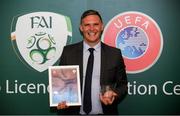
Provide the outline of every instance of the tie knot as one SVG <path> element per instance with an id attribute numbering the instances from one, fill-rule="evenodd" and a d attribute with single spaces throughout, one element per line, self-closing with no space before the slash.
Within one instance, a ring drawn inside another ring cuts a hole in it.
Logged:
<path id="1" fill-rule="evenodd" d="M 88 49 L 91 54 L 92 54 L 95 49 L 94 48 L 90 48 Z"/>

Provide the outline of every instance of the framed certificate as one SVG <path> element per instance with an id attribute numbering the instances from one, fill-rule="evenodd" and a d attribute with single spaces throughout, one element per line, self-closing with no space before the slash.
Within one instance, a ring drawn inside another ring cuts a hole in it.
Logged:
<path id="1" fill-rule="evenodd" d="M 81 97 L 80 84 L 79 67 L 78 65 L 69 65 L 65 66 L 50 66 L 49 69 L 49 97 L 50 107 L 57 106 L 58 104 L 59 103 L 63 101 L 67 101 L 66 102 L 68 106 L 72 106 L 81 105 Z"/>

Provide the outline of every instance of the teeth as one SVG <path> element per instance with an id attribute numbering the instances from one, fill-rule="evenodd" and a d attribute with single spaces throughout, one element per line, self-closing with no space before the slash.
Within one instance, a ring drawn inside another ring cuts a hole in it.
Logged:
<path id="1" fill-rule="evenodd" d="M 93 32 L 89 32 L 89 35 L 94 36 L 96 34 Z"/>

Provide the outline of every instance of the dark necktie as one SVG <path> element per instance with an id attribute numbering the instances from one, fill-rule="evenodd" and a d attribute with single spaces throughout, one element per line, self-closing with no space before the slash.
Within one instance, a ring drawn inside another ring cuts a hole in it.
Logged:
<path id="1" fill-rule="evenodd" d="M 91 95 L 91 89 L 92 75 L 93 70 L 94 58 L 94 53 L 93 55 L 94 48 L 90 48 L 88 49 L 90 53 L 88 60 L 86 71 L 85 81 L 84 94 L 83 109 L 86 114 L 90 114 L 88 113 L 92 110 Z"/>

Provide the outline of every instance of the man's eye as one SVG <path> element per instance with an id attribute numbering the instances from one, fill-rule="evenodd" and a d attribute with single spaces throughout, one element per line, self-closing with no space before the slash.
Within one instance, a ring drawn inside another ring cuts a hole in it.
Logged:
<path id="1" fill-rule="evenodd" d="M 89 26 L 89 24 L 85 24 L 84 26 Z"/>

